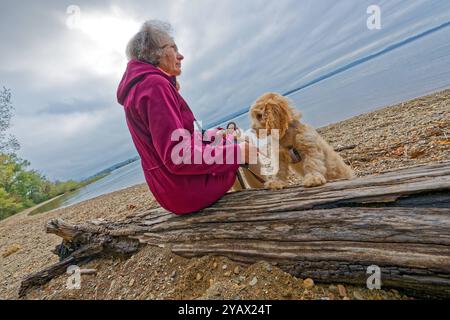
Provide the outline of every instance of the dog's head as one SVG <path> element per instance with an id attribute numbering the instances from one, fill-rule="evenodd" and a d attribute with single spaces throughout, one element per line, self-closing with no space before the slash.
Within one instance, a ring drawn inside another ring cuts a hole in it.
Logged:
<path id="1" fill-rule="evenodd" d="M 279 137 L 281 138 L 285 135 L 290 123 L 295 120 L 299 120 L 301 116 L 291 105 L 289 100 L 281 95 L 276 93 L 266 93 L 256 100 L 256 101 L 252 106 L 250 110 L 250 116 L 252 123 L 252 129 L 256 131 L 256 134 L 259 138 L 259 133 L 260 129 L 267 129 L 267 135 L 271 135 L 271 130 L 275 129 L 279 129 Z"/>

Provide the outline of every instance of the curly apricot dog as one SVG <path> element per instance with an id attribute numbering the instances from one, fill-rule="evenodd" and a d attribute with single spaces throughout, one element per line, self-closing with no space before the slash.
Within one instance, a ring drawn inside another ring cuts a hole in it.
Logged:
<path id="1" fill-rule="evenodd" d="M 260 129 L 267 129 L 267 135 L 271 135 L 271 130 L 279 129 L 279 170 L 276 175 L 269 176 L 265 186 L 271 189 L 281 189 L 285 187 L 289 171 L 289 166 L 298 174 L 303 177 L 303 186 L 310 187 L 320 186 L 331 180 L 346 179 L 351 179 L 355 177 L 354 172 L 322 137 L 318 133 L 314 128 L 306 124 L 300 123 L 301 114 L 294 109 L 288 99 L 276 93 L 266 93 L 258 99 L 250 109 L 250 115 L 252 123 L 252 129 L 256 131 L 257 136 L 260 137 L 259 133 Z"/>

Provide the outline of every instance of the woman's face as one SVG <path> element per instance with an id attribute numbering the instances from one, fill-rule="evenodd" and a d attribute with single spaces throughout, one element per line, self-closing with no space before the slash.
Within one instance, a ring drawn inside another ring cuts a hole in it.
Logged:
<path id="1" fill-rule="evenodd" d="M 228 127 L 229 130 L 235 130 L 235 128 L 234 124 L 230 124 Z"/>
<path id="2" fill-rule="evenodd" d="M 182 54 L 178 52 L 178 48 L 173 40 L 169 40 L 162 46 L 163 50 L 163 54 L 160 60 L 158 67 L 171 76 L 179 76 L 181 73 L 181 61 L 185 58 Z"/>

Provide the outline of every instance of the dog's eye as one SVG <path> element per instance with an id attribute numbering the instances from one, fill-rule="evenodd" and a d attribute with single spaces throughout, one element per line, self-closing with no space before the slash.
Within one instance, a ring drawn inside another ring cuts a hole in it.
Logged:
<path id="1" fill-rule="evenodd" d="M 256 114 L 257 121 L 258 120 L 262 120 L 262 115 L 263 114 L 260 113 Z"/>

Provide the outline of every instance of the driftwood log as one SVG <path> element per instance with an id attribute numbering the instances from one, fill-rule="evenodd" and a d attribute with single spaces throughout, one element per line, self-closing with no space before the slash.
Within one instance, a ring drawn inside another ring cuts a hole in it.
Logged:
<path id="1" fill-rule="evenodd" d="M 24 295 L 33 286 L 40 285 L 65 272 L 68 266 L 75 263 L 79 264 L 104 254 L 132 254 L 143 244 L 169 248 L 176 254 L 186 257 L 209 255 L 220 255 L 245 264 L 265 260 L 298 277 L 310 277 L 319 282 L 329 282 L 365 285 L 368 277 L 367 268 L 372 265 L 380 266 L 382 288 L 394 288 L 417 297 L 450 298 L 450 162 L 434 165 L 417 167 L 346 181 L 333 182 L 321 187 L 309 189 L 293 187 L 278 191 L 260 190 L 249 190 L 228 194 L 212 206 L 195 214 L 184 216 L 175 216 L 160 208 L 134 214 L 119 222 L 94 221 L 81 225 L 73 225 L 57 219 L 47 222 L 47 232 L 56 234 L 64 239 L 63 244 L 56 249 L 62 259 L 59 263 L 43 271 L 28 276 L 22 283 L 20 294 Z"/>

